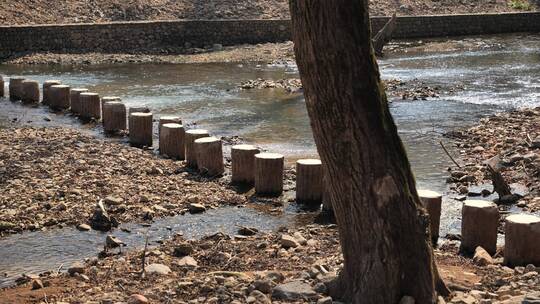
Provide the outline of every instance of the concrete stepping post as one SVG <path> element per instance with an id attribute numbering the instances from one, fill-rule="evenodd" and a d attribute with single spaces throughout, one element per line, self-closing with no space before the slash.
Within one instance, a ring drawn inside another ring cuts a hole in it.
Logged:
<path id="1" fill-rule="evenodd" d="M 158 134 L 161 134 L 161 131 L 162 125 L 166 124 L 171 123 L 182 125 L 182 119 L 181 121 L 180 117 L 174 116 L 162 116 L 159 118 L 158 129 Z"/>
<path id="2" fill-rule="evenodd" d="M 486 251 L 492 255 L 496 253 L 497 233 L 497 229 L 499 221 L 499 212 L 497 206 L 493 203 L 488 201 L 474 200 L 469 200 L 464 202 L 462 210 L 462 218 L 461 233 L 462 237 L 461 244 L 461 252 L 473 253 L 478 246 L 483 247 Z"/>
<path id="3" fill-rule="evenodd" d="M 195 140 L 201 138 L 205 137 L 209 137 L 209 133 L 207 130 L 199 129 L 192 129 L 194 130 L 189 130 L 185 132 L 185 156 L 186 162 L 188 167 L 193 168 L 197 168 L 197 156 L 194 144 Z"/>
<path id="4" fill-rule="evenodd" d="M 0 98 L 6 97 L 5 96 L 5 82 L 2 76 L 0 74 Z"/>
<path id="5" fill-rule="evenodd" d="M 136 113 L 131 113 L 129 117 L 129 140 L 131 145 L 138 147 L 152 147 L 153 141 L 153 117 L 152 113 L 142 113 L 138 112 Z"/>
<path id="6" fill-rule="evenodd" d="M 161 132 L 159 136 L 159 146 L 160 154 L 165 155 L 173 159 L 184 160 L 185 158 L 185 132 L 184 128 L 181 124 L 173 123 L 166 123 L 161 126 Z"/>
<path id="7" fill-rule="evenodd" d="M 222 140 L 215 137 L 204 137 L 195 140 L 194 143 L 196 152 L 197 166 L 200 173 L 209 176 L 221 176 L 224 172 L 224 164 L 222 148 Z"/>
<path id="8" fill-rule="evenodd" d="M 94 119 L 99 120 L 101 117 L 101 103 L 99 95 L 100 94 L 88 92 L 84 92 L 79 94 L 80 110 L 80 117 L 84 119 Z"/>
<path id="9" fill-rule="evenodd" d="M 276 153 L 260 153 L 255 155 L 255 190 L 258 195 L 269 196 L 278 196 L 282 194 L 283 190 L 284 160 L 284 156 Z"/>
<path id="10" fill-rule="evenodd" d="M 9 94 L 10 100 L 15 101 L 21 100 L 22 98 L 23 93 L 22 88 L 22 84 L 25 79 L 26 78 L 20 77 L 12 77 L 10 78 L 9 87 Z"/>
<path id="11" fill-rule="evenodd" d="M 45 105 L 49 105 L 50 97 L 50 87 L 54 85 L 59 85 L 62 83 L 58 80 L 48 80 L 43 83 L 43 92 L 42 103 Z"/>
<path id="12" fill-rule="evenodd" d="M 231 147 L 232 169 L 232 183 L 244 184 L 249 185 L 253 185 L 255 181 L 255 155 L 260 153 L 259 149 L 252 145 L 236 145 Z"/>
<path id="13" fill-rule="evenodd" d="M 88 89 L 80 88 L 72 88 L 70 92 L 70 102 L 71 112 L 75 114 L 80 115 L 81 113 L 81 109 L 80 94 L 88 92 Z M 44 98 L 45 100 L 45 96 L 44 94 Z"/>
<path id="14" fill-rule="evenodd" d="M 433 243 L 436 244 L 438 240 L 439 236 L 440 223 L 441 211 L 442 199 L 442 195 L 436 192 L 428 190 L 418 190 L 418 194 L 421 201 L 424 207 L 427 211 L 429 216 L 430 222 L 430 231 Z"/>
<path id="15" fill-rule="evenodd" d="M 39 103 L 40 99 L 40 95 L 39 84 L 37 81 L 31 80 L 24 80 L 22 83 L 22 102 L 27 103 Z"/>
<path id="16" fill-rule="evenodd" d="M 319 205 L 322 203 L 323 193 L 323 179 L 322 164 L 319 159 L 301 159 L 296 162 L 296 202 L 315 205 Z"/>
<path id="17" fill-rule="evenodd" d="M 523 266 L 530 264 L 540 266 L 540 217 L 526 214 L 514 214 L 516 215 L 511 215 L 506 218 L 505 233 L 504 262 L 506 265 L 513 266 Z"/>
<path id="18" fill-rule="evenodd" d="M 55 110 L 64 110 L 70 108 L 70 86 L 66 85 L 53 85 L 49 88 L 48 95 L 49 100 L 48 103 L 49 107 Z"/>
<path id="19" fill-rule="evenodd" d="M 103 128 L 106 133 L 114 133 L 120 131 L 127 130 L 126 106 L 121 102 L 117 101 L 111 101 L 103 104 L 102 115 Z"/>

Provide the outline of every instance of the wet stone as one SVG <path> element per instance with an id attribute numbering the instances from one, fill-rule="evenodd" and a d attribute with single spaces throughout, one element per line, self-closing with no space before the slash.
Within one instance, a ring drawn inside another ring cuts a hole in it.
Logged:
<path id="1" fill-rule="evenodd" d="M 68 273 L 72 276 L 74 276 L 76 274 L 83 274 L 85 270 L 85 269 L 84 265 L 78 262 L 77 262 L 73 264 L 68 268 Z"/>

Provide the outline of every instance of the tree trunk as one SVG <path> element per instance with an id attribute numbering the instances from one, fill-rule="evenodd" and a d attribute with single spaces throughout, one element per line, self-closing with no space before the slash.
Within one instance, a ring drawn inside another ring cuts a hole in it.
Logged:
<path id="1" fill-rule="evenodd" d="M 427 215 L 420 202 L 408 159 L 389 109 L 372 47 L 367 0 L 341 0 L 329 1 L 291 0 L 290 4 L 296 56 L 314 136 L 325 173 L 328 173 L 329 193 L 338 225 L 344 259 L 344 268 L 338 282 L 338 293 L 333 295 L 353 303 L 398 303 L 405 294 L 414 297 L 417 303 L 433 303 L 436 299 L 436 286 L 446 293 L 446 288 L 438 278 L 429 236 Z"/>

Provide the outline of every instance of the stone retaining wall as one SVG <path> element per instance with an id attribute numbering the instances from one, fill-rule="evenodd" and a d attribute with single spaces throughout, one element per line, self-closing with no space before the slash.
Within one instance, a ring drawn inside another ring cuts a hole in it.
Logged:
<path id="1" fill-rule="evenodd" d="M 28 26 L 0 26 L 0 51 L 7 52 L 32 51 L 94 51 L 123 52 L 141 49 L 176 47 L 183 46 L 188 43 L 195 47 L 210 46 L 214 44 L 230 45 L 241 44 L 253 44 L 269 42 L 280 42 L 290 40 L 291 26 L 289 20 L 217 20 L 195 21 L 179 20 L 175 21 L 123 22 L 95 24 L 32 25 Z M 504 33 L 513 32 L 540 32 L 540 11 L 531 13 L 514 13 L 470 15 L 407 16 L 398 18 L 395 38 L 415 38 Z M 372 24 L 374 32 L 378 31 L 388 19 L 388 17 L 372 17 Z"/>

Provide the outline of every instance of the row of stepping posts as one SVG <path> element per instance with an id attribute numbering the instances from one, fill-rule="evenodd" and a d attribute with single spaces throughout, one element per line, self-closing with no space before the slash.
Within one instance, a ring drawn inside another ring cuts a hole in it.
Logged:
<path id="1" fill-rule="evenodd" d="M 224 162 L 221 140 L 209 134 L 207 130 L 199 129 L 185 130 L 179 117 L 161 117 L 158 126 L 160 154 L 171 159 L 185 160 L 188 167 L 196 169 L 202 174 L 209 176 L 221 176 L 224 172 Z M 126 120 L 126 106 L 116 97 L 101 97 L 84 89 L 71 88 L 54 80 L 43 83 L 43 103 L 54 109 L 64 110 L 70 108 L 73 113 L 85 119 L 102 120 L 105 132 L 115 132 L 127 129 Z M 276 153 L 263 153 L 253 145 L 236 145 L 231 148 L 232 168 L 232 183 L 254 185 L 256 194 L 263 196 L 280 196 L 283 191 L 284 167 L 284 156 Z M 496 253 L 497 235 L 497 228 L 499 224 L 499 210 L 495 204 L 487 201 L 470 200 L 464 202 L 462 210 L 462 230 L 461 251 L 467 253 L 474 252 L 477 247 L 482 247 L 492 255 Z M 534 215 L 516 214 L 507 217 L 505 223 L 505 241 L 504 254 L 505 264 L 510 265 L 540 264 L 540 218 Z M 304 159 L 296 161 L 296 202 L 320 205 L 324 195 L 324 186 L 321 160 L 316 159 Z M 151 147 L 153 143 L 153 115 L 145 108 L 129 108 L 129 140 L 131 145 L 141 147 Z M 418 190 L 420 199 L 430 218 L 432 240 L 435 244 L 439 237 L 442 197 L 439 193 L 427 190 Z M 39 103 L 39 84 L 35 81 L 15 77 L 10 79 L 9 88 L 10 99 L 34 103 Z M 0 76 L 0 94 L 4 97 L 4 81 Z"/>
<path id="2" fill-rule="evenodd" d="M 492 255 L 496 254 L 498 229 L 500 218 L 499 210 L 496 204 L 489 201 L 475 200 L 468 200 L 463 203 L 462 211 L 461 234 L 461 246 L 460 251 L 466 254 L 473 254 L 479 246 Z M 529 264 L 540 265 L 540 217 L 527 214 L 514 214 L 505 218 L 505 225 L 504 264 L 511 266 L 523 266 Z M 426 209 L 430 218 L 430 228 L 433 242 L 436 243 L 439 236 L 442 196 L 434 191 L 424 190 L 419 190 L 418 192 L 421 202 Z"/>

